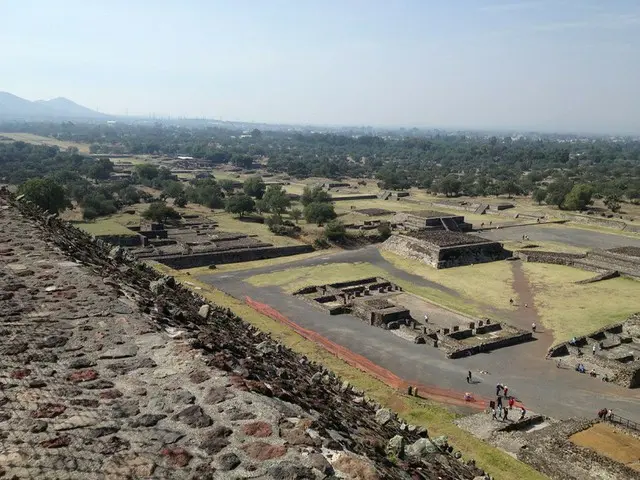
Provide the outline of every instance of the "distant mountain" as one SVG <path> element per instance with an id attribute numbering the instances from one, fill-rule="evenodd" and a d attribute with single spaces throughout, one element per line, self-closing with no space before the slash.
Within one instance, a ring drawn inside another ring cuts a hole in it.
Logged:
<path id="1" fill-rule="evenodd" d="M 50 100 L 44 100 L 30 101 L 7 92 L 0 92 L 0 119 L 7 119 L 33 120 L 44 119 L 106 119 L 111 117 L 80 105 L 68 99 L 61 97 Z"/>

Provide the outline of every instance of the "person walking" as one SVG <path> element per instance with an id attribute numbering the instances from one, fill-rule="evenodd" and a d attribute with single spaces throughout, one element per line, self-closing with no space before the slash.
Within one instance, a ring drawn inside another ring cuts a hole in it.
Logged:
<path id="1" fill-rule="evenodd" d="M 501 388 L 502 390 L 502 386 L 501 384 L 497 384 L 496 387 L 496 396 L 499 396 L 500 394 Z"/>
<path id="2" fill-rule="evenodd" d="M 497 398 L 497 403 L 498 407 L 501 407 L 502 405 L 502 398 L 503 397 L 499 396 Z"/>
<path id="3" fill-rule="evenodd" d="M 526 409 L 523 407 L 521 407 L 521 415 L 519 419 L 520 420 L 524 419 L 524 418 L 526 414 Z"/>
<path id="4" fill-rule="evenodd" d="M 513 408 L 515 401 L 514 397 L 510 397 L 508 402 L 509 408 L 509 409 L 513 409 Z"/>
<path id="5" fill-rule="evenodd" d="M 508 410 L 509 409 L 505 408 L 503 410 L 503 419 L 504 421 L 508 420 Z"/>
<path id="6" fill-rule="evenodd" d="M 495 408 L 490 409 L 492 410 L 492 419 L 496 419 L 497 421 L 497 413 Z"/>
<path id="7" fill-rule="evenodd" d="M 507 398 L 508 396 L 508 387 L 506 385 L 503 387 L 504 397 Z"/>
<path id="8" fill-rule="evenodd" d="M 536 331 L 537 326 L 535 322 L 533 322 L 532 325 L 532 330 L 534 334 Z"/>
<path id="9" fill-rule="evenodd" d="M 468 371 L 467 378 L 467 383 L 471 383 L 472 376 L 472 372 L 470 371 Z"/>
<path id="10" fill-rule="evenodd" d="M 596 351 L 597 347 L 596 349 L 596 344 L 594 344 L 592 348 L 592 354 L 595 355 Z"/>

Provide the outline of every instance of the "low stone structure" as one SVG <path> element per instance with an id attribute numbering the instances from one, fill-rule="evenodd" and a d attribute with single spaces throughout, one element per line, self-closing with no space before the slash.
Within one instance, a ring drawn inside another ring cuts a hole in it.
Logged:
<path id="1" fill-rule="evenodd" d="M 519 420 L 520 409 L 516 408 L 509 413 L 509 419 L 505 421 L 492 419 L 491 415 L 485 412 L 461 418 L 455 421 L 458 426 L 488 443 L 505 451 L 554 480 L 626 480 L 639 477 L 638 472 L 614 460 L 587 448 L 576 445 L 571 439 L 573 435 L 585 431 L 600 422 L 595 420 L 575 419 L 560 421 L 527 412 L 524 420 Z"/>
<path id="2" fill-rule="evenodd" d="M 367 322 L 371 325 L 387 329 L 393 329 L 410 322 L 411 316 L 408 309 L 390 302 L 384 295 L 388 293 L 401 291 L 400 287 L 382 278 L 372 277 L 357 280 L 318 286 L 305 287 L 293 293 L 301 296 L 327 311 L 332 315 L 346 313 L 352 313 Z"/>
<path id="3" fill-rule="evenodd" d="M 607 250 L 599 249 L 595 249 L 583 254 L 553 252 L 526 250 L 518 250 L 514 255 L 526 261 L 531 262 L 547 263 L 564 265 L 573 267 L 602 274 L 613 272 L 617 272 L 622 276 L 633 278 L 640 278 L 640 248 L 628 246 L 626 247 L 620 247 Z"/>
<path id="4" fill-rule="evenodd" d="M 393 235 L 382 244 L 382 248 L 407 258 L 414 259 L 438 269 L 502 260 L 509 257 L 511 253 L 503 248 L 501 243 L 458 232 L 444 231 L 419 231 L 415 232 Z"/>
<path id="5" fill-rule="evenodd" d="M 640 387 L 640 314 L 635 314 L 623 322 L 602 328 L 584 336 L 580 336 L 552 347 L 549 351 L 548 356 L 554 358 L 559 358 L 572 369 L 580 362 L 585 366 L 585 375 L 594 370 L 598 379 L 603 379 L 606 375 L 607 380 L 628 388 L 635 388 Z M 595 345 L 595 354 L 593 349 Z"/>
<path id="6" fill-rule="evenodd" d="M 445 230 L 457 232 L 464 231 L 471 231 L 472 225 L 464 221 L 464 216 L 428 210 L 424 211 L 408 212 L 403 212 L 395 215 L 392 221 L 397 224 L 408 230 Z"/>
<path id="7" fill-rule="evenodd" d="M 90 480 L 118 478 L 227 479 L 343 478 L 471 480 L 482 472 L 448 454 L 449 449 L 420 429 L 402 424 L 393 413 L 380 408 L 331 372 L 284 347 L 224 309 L 212 305 L 170 277 L 164 277 L 146 265 L 135 261 L 126 250 L 105 244 L 26 203 L 13 204 L 5 190 L 0 195 L 0 314 L 5 334 L 0 337 L 0 371 L 1 476 L 8 478 L 63 478 Z M 385 457 L 388 446 L 399 446 L 394 464 Z M 435 448 L 426 452 L 416 447 L 427 442 Z"/>

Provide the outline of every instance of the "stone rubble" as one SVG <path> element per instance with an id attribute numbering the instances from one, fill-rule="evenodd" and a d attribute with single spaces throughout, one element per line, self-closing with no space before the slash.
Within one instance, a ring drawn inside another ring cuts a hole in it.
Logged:
<path id="1" fill-rule="evenodd" d="M 164 277 L 146 265 L 134 261 L 123 249 L 107 246 L 23 201 L 15 202 L 6 191 L 0 189 L 0 427 L 0 478 L 131 479 L 135 478 L 208 479 L 313 479 L 346 478 L 379 479 L 471 479 L 484 473 L 470 464 L 454 458 L 448 445 L 420 437 L 418 429 L 407 429 L 389 410 L 379 414 L 379 407 L 327 370 L 281 346 L 228 311 L 212 305 L 170 277 Z"/>

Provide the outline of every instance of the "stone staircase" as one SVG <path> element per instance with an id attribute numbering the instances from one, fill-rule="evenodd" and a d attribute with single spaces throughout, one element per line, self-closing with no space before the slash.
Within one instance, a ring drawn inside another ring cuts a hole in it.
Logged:
<path id="1" fill-rule="evenodd" d="M 485 214 L 486 210 L 490 207 L 488 206 L 490 205 L 481 203 L 475 210 L 474 213 L 480 215 Z"/>
<path id="2" fill-rule="evenodd" d="M 390 198 L 391 194 L 391 192 L 389 191 L 383 191 L 380 195 L 379 193 L 379 198 L 382 200 L 387 200 Z"/>
<path id="3" fill-rule="evenodd" d="M 458 225 L 455 221 L 450 218 L 441 218 L 441 222 L 445 230 L 450 231 L 456 232 L 460 232 L 461 231 Z"/>

